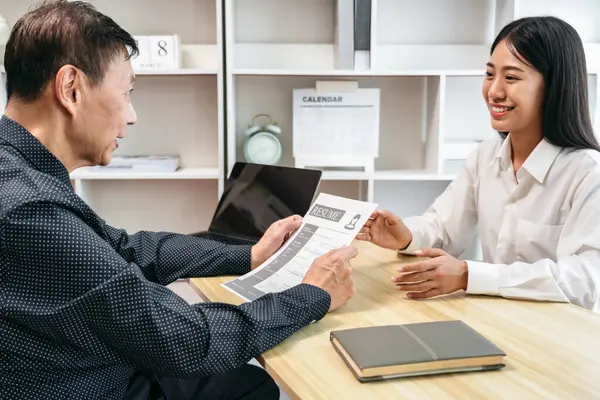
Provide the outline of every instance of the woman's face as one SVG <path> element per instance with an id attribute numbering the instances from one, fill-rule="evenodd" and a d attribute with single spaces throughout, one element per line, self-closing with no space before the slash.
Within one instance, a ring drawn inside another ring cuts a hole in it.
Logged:
<path id="1" fill-rule="evenodd" d="M 541 109 L 543 98 L 543 76 L 532 67 L 524 63 L 511 53 L 505 41 L 501 41 L 496 47 L 487 65 L 482 92 L 490 113 L 492 126 L 494 130 L 502 132 L 509 132 L 513 135 L 528 134 L 541 134 L 541 120 L 542 116 Z"/>

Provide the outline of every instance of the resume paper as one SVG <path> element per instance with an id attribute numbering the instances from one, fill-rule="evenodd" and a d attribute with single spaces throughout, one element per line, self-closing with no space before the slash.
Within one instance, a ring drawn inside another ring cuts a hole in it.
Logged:
<path id="1" fill-rule="evenodd" d="M 321 193 L 314 202 L 309 211 L 303 218 L 303 222 L 297 230 L 282 246 L 275 254 L 254 270 L 242 276 L 222 284 L 226 288 L 247 301 L 252 301 L 268 293 L 279 292 L 300 284 L 311 265 L 316 258 L 334 249 L 351 244 L 364 224 L 376 209 L 378 204 L 350 199 Z"/>

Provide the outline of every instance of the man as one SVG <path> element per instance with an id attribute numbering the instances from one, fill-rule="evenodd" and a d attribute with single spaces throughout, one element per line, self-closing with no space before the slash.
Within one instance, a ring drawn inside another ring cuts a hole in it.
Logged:
<path id="1" fill-rule="evenodd" d="M 62 0 L 42 4 L 26 14 L 15 25 L 5 51 L 8 103 L 0 128 L 0 399 L 79 399 L 166 398 L 170 399 L 221 398 L 279 398 L 277 387 L 264 370 L 244 364 L 303 327 L 346 303 L 353 294 L 349 260 L 356 255 L 356 248 L 342 248 L 317 258 L 299 286 L 240 306 L 207 302 L 191 306 L 163 286 L 181 277 L 247 273 L 271 256 L 300 224 L 298 215 L 274 223 L 257 245 L 251 246 L 228 246 L 203 239 L 176 234 L 143 232 L 133 235 L 106 225 L 72 190 L 68 173 L 78 167 L 108 164 L 120 138 L 124 137 L 126 125 L 137 122 L 130 98 L 134 77 L 128 54 L 137 52 L 135 40 L 113 21 L 85 3 Z"/>

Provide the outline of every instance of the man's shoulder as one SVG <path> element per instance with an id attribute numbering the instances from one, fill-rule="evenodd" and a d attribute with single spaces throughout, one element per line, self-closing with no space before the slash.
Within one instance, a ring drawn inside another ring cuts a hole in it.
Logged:
<path id="1" fill-rule="evenodd" d="M 33 202 L 47 201 L 47 202 L 66 205 L 65 201 L 69 196 L 59 187 L 53 179 L 49 179 L 47 175 L 26 163 L 14 149 L 7 146 L 0 146 L 0 216 L 3 217 L 17 209 L 28 205 Z"/>

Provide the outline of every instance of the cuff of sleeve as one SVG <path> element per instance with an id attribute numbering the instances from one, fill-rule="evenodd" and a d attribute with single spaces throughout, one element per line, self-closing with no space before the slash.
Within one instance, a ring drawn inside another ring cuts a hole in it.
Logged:
<path id="1" fill-rule="evenodd" d="M 501 265 L 470 261 L 466 261 L 468 268 L 468 280 L 466 292 L 470 294 L 494 295 L 499 296 L 502 278 L 502 270 L 506 271 L 507 269 Z"/>
<path id="2" fill-rule="evenodd" d="M 247 273 L 251 271 L 251 245 L 228 245 L 225 253 L 227 258 L 228 272 L 235 275 L 242 275 Z"/>
<path id="3" fill-rule="evenodd" d="M 420 232 L 418 220 L 413 218 L 408 218 L 402 221 L 411 232 L 412 236 L 411 242 L 405 249 L 399 250 L 400 253 L 414 255 L 415 251 L 422 249 L 423 245 L 423 238 Z"/>
<path id="4" fill-rule="evenodd" d="M 327 313 L 331 303 L 331 299 L 328 292 L 316 286 L 309 284 L 302 283 L 298 285 L 286 290 L 286 294 L 299 302 L 306 311 L 307 312 L 298 317 L 300 318 L 299 323 L 304 325 L 321 320 Z"/>

